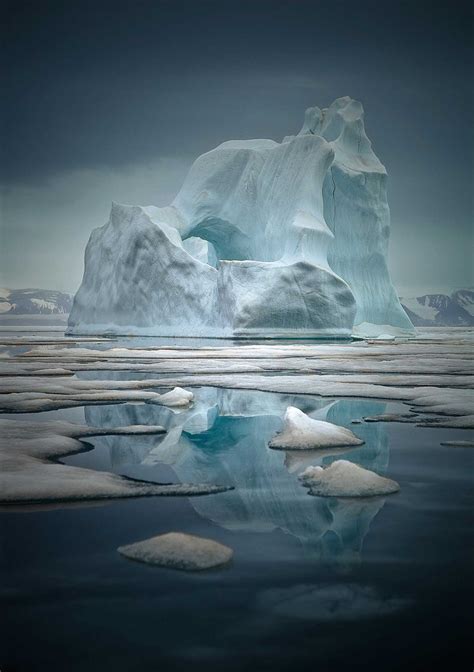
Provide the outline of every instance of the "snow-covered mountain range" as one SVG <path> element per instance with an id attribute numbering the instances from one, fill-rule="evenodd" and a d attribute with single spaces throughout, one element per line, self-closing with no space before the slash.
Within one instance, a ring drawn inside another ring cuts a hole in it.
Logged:
<path id="1" fill-rule="evenodd" d="M 457 290 L 450 295 L 440 293 L 428 294 L 417 297 L 400 297 L 401 304 L 410 319 L 415 326 L 474 326 L 474 288 Z M 69 314 L 72 304 L 72 295 L 54 290 L 49 290 L 33 288 L 21 289 L 10 289 L 0 288 L 0 314 L 23 315 L 40 315 Z"/>
<path id="2" fill-rule="evenodd" d="M 458 290 L 449 295 L 439 293 L 435 294 L 427 294 L 422 296 L 409 298 L 400 297 L 400 301 L 404 309 L 414 326 L 474 326 L 474 288 Z"/>
<path id="3" fill-rule="evenodd" d="M 38 289 L 34 288 L 20 289 L 12 289 L 0 288 L 0 314 L 14 314 L 18 315 L 27 314 L 47 315 L 52 314 L 69 314 L 72 304 L 72 296 L 69 294 L 53 290 Z"/>

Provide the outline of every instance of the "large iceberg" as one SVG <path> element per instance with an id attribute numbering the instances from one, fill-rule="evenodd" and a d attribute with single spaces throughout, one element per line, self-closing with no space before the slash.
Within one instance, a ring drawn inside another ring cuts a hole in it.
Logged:
<path id="1" fill-rule="evenodd" d="M 69 320 L 69 333 L 107 333 L 173 336 L 254 337 L 288 337 L 349 336 L 356 326 L 361 333 L 410 332 L 414 329 L 399 303 L 386 264 L 389 229 L 389 212 L 386 194 L 386 170 L 375 155 L 364 129 L 362 104 L 347 97 L 336 100 L 328 109 L 309 108 L 301 132 L 278 143 L 272 140 L 241 140 L 225 142 L 196 160 L 174 202 L 165 208 L 113 204 L 109 222 L 92 232 L 86 251 L 83 282 L 75 297 Z"/>

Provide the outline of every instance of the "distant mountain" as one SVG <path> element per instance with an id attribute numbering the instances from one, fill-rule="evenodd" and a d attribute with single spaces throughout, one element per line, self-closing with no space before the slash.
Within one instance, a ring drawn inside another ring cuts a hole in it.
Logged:
<path id="1" fill-rule="evenodd" d="M 450 295 L 440 294 L 427 294 L 419 297 L 407 298 L 400 297 L 400 301 L 405 311 L 415 326 L 474 326 L 474 289 L 462 289 L 454 292 Z"/>
<path id="2" fill-rule="evenodd" d="M 36 289 L 28 288 L 26 289 L 0 289 L 0 314 L 17 315 L 34 314 L 39 315 L 62 314 L 66 314 L 70 312 L 72 305 L 72 295 L 52 290 Z"/>

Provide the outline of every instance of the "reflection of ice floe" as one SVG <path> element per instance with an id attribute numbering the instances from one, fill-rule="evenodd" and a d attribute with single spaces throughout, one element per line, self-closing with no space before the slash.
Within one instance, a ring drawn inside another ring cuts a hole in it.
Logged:
<path id="1" fill-rule="evenodd" d="M 345 563 L 359 559 L 365 537 L 369 530 L 372 521 L 384 505 L 386 499 L 382 497 L 367 499 L 332 498 L 324 500 L 327 506 L 327 510 L 332 517 L 329 527 L 321 540 L 320 554 L 324 559 L 339 559 Z"/>
<path id="2" fill-rule="evenodd" d="M 351 621 L 363 618 L 372 618 L 392 614 L 410 605 L 410 600 L 394 597 L 384 598 L 372 586 L 362 586 L 354 584 L 312 585 L 300 584 L 288 588 L 272 589 L 261 592 L 257 605 L 263 610 L 285 618 L 294 618 L 315 621 Z"/>
<path id="3" fill-rule="evenodd" d="M 170 465 L 180 481 L 195 481 L 215 482 L 236 486 L 234 491 L 223 493 L 217 497 L 190 501 L 193 508 L 203 517 L 231 530 L 258 532 L 281 530 L 297 538 L 308 550 L 328 559 L 340 558 L 344 560 L 358 556 L 371 521 L 383 505 L 383 498 L 363 502 L 309 497 L 297 477 L 306 466 L 302 453 L 299 463 L 294 453 L 268 449 L 268 441 L 282 426 L 282 417 L 288 405 L 296 405 L 312 417 L 345 426 L 355 417 L 383 412 L 385 404 L 369 401 L 343 400 L 327 404 L 326 400 L 301 396 L 202 388 L 196 389 L 193 407 L 177 415 L 165 408 L 147 405 L 129 406 L 88 407 L 85 412 L 88 422 L 110 426 L 125 424 L 161 424 L 169 433 L 162 439 L 137 439 L 125 446 L 112 439 L 101 440 L 101 446 L 109 445 L 110 460 L 117 469 L 131 464 L 152 465 Z M 360 425 L 357 432 L 365 445 L 342 450 L 334 447 L 329 453 L 317 450 L 317 458 L 322 465 L 330 464 L 342 452 L 345 458 L 384 474 L 388 461 L 387 439 L 383 424 Z M 307 457 L 314 458 L 312 451 Z"/>
<path id="4" fill-rule="evenodd" d="M 315 495 L 333 497 L 365 497 L 386 495 L 399 491 L 399 485 L 395 481 L 380 476 L 374 472 L 363 468 L 346 460 L 338 460 L 325 468 L 318 466 L 309 466 L 299 477 L 305 486 L 309 488 L 310 494 Z"/>
<path id="5" fill-rule="evenodd" d="M 317 420 L 308 416 L 298 408 L 289 406 L 285 413 L 283 430 L 273 437 L 269 443 L 270 448 L 286 450 L 305 450 L 317 448 L 328 448 L 344 446 L 358 446 L 364 444 L 349 429 L 321 420 Z"/>

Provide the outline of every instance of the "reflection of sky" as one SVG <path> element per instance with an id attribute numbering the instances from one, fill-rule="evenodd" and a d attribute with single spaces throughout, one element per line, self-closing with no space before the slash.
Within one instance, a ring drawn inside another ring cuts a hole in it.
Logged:
<path id="1" fill-rule="evenodd" d="M 196 390 L 194 405 L 189 411 L 179 412 L 151 405 L 87 406 L 86 417 L 88 424 L 100 426 L 114 426 L 136 424 L 163 424 L 169 432 L 163 437 L 135 437 L 133 442 L 121 441 L 119 437 L 102 437 L 95 442 L 97 446 L 108 446 L 108 459 L 104 450 L 95 451 L 102 461 L 100 468 L 113 470 L 146 479 L 163 480 L 163 468 L 172 471 L 180 482 L 206 482 L 232 485 L 235 489 L 215 497 L 193 498 L 189 502 L 201 516 L 229 530 L 264 533 L 280 530 L 297 538 L 307 550 L 321 557 L 349 559 L 358 555 L 372 520 L 383 505 L 384 499 L 334 499 L 310 497 L 297 476 L 310 464 L 327 464 L 342 457 L 381 474 L 385 473 L 388 463 L 388 444 L 383 425 L 375 423 L 352 425 L 350 420 L 384 411 L 384 404 L 379 402 L 350 400 L 331 401 L 300 396 L 203 388 Z M 282 416 L 289 405 L 295 405 L 313 417 L 349 427 L 366 442 L 358 448 L 315 451 L 275 451 L 268 448 L 269 439 L 282 427 Z"/>

